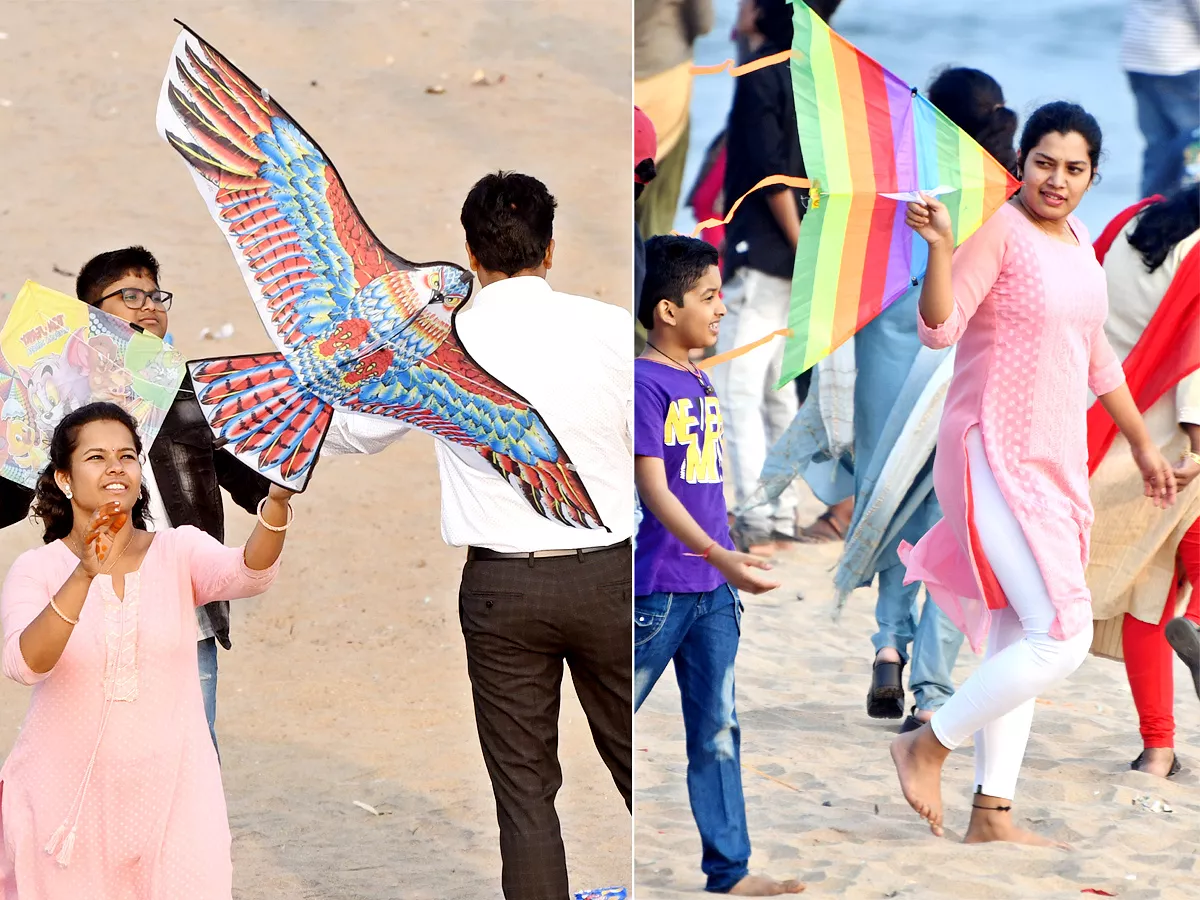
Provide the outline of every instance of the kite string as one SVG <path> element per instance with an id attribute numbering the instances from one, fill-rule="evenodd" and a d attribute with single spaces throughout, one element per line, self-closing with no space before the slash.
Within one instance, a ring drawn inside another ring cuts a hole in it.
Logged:
<path id="1" fill-rule="evenodd" d="M 793 52 L 789 49 L 740 65 L 735 65 L 734 60 L 728 59 L 721 63 L 712 65 L 692 65 L 689 70 L 692 75 L 699 75 L 718 74 L 724 71 L 728 70 L 731 76 L 735 78 L 791 59 Z"/>
<path id="2" fill-rule="evenodd" d="M 785 328 L 772 332 L 764 337 L 742 346 L 705 359 L 697 364 L 698 368 L 706 370 L 741 356 L 753 350 L 770 342 L 776 337 L 780 336 L 789 338 L 793 336 L 793 330 Z"/>
<path id="3" fill-rule="evenodd" d="M 692 237 L 697 237 L 703 230 L 729 223 L 737 210 L 746 198 L 752 193 L 763 188 L 775 185 L 783 185 L 795 188 L 813 188 L 813 181 L 807 178 L 783 175 L 772 175 L 763 179 L 753 186 L 735 201 L 724 218 L 710 218 L 698 223 L 691 234 Z"/>

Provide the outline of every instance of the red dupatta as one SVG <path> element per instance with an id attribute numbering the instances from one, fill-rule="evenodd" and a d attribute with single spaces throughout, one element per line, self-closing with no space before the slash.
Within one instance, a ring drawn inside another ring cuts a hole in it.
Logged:
<path id="1" fill-rule="evenodd" d="M 1139 411 L 1144 412 L 1182 379 L 1200 368 L 1200 244 L 1186 255 L 1145 330 L 1122 364 L 1127 383 Z M 1110 447 L 1118 432 L 1117 426 L 1098 400 L 1087 414 L 1089 476 L 1093 474 Z M 1163 199 L 1156 195 L 1123 211 L 1105 229 L 1094 245 L 1098 260 L 1102 261 L 1115 239 L 1134 216 L 1149 204 Z"/>

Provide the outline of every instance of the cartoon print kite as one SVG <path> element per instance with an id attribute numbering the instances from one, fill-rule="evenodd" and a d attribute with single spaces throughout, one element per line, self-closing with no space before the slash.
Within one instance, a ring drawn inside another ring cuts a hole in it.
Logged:
<path id="1" fill-rule="evenodd" d="M 790 60 L 797 124 L 807 177 L 770 176 L 753 189 L 780 183 L 809 189 L 807 209 L 802 219 L 792 283 L 787 342 L 780 388 L 831 353 L 921 279 L 926 269 L 928 248 L 905 224 L 905 203 L 923 192 L 937 196 L 949 208 L 956 247 L 963 242 L 1019 188 L 1019 183 L 988 153 L 921 94 L 830 29 L 808 6 L 795 0 L 793 49 L 732 69 L 733 76 Z M 699 74 L 712 74 L 732 66 L 728 63 L 692 69 Z M 722 220 L 706 220 L 695 231 L 718 224 Z"/>
<path id="2" fill-rule="evenodd" d="M 198 361 L 188 364 L 204 415 L 215 434 L 236 456 L 274 482 L 293 490 L 305 489 L 335 409 L 389 417 L 442 438 L 469 465 L 499 473 L 544 517 L 572 527 L 604 528 L 583 483 L 545 421 L 528 402 L 483 370 L 463 347 L 454 325 L 456 312 L 471 294 L 471 274 L 450 262 L 411 263 L 382 244 L 362 218 L 328 156 L 273 98 L 185 25 L 174 47 L 160 96 L 157 119 L 159 132 L 186 162 L 213 217 L 227 239 L 277 353 Z"/>
<path id="3" fill-rule="evenodd" d="M 0 333 L 0 475 L 32 489 L 48 460 L 48 451 L 54 430 L 65 415 L 90 402 L 107 401 L 120 405 L 135 419 L 144 447 L 153 444 L 185 374 L 184 357 L 160 339 L 81 301 L 27 280 L 17 296 Z"/>

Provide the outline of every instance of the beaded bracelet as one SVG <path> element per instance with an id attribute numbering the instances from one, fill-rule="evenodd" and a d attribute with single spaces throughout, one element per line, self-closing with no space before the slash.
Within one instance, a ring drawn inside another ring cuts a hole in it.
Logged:
<path id="1" fill-rule="evenodd" d="M 1181 461 L 1188 460 L 1200 465 L 1200 454 L 1190 450 L 1184 452 L 1181 458 Z"/>
<path id="2" fill-rule="evenodd" d="M 77 625 L 80 619 L 73 619 L 64 614 L 57 605 L 53 597 L 50 600 L 50 606 L 55 613 L 64 621 L 73 626 Z"/>
<path id="3" fill-rule="evenodd" d="M 294 518 L 294 509 L 288 504 L 288 515 L 286 523 L 282 526 L 274 526 L 264 520 L 262 511 L 268 498 L 264 497 L 258 505 L 257 516 L 259 524 L 267 530 L 272 532 L 279 533 L 286 531 L 292 523 Z"/>

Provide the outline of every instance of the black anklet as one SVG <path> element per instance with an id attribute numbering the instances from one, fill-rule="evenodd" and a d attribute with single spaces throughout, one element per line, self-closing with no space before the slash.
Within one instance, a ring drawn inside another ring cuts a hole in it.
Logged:
<path id="1" fill-rule="evenodd" d="M 973 804 L 972 808 L 977 809 L 991 811 L 1011 811 L 1012 807 L 1010 806 L 984 806 Z"/>

